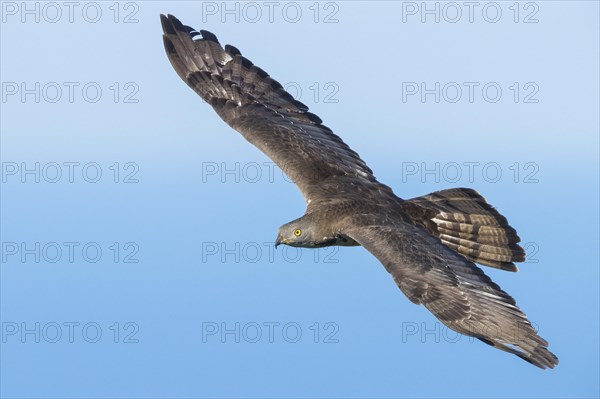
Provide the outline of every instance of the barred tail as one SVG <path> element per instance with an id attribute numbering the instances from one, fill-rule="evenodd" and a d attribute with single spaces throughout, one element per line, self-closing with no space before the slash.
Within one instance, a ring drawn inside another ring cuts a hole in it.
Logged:
<path id="1" fill-rule="evenodd" d="M 421 217 L 426 217 L 431 221 L 426 224 L 432 233 L 439 237 L 445 245 L 455 250 L 473 262 L 509 271 L 518 271 L 513 262 L 523 262 L 525 258 L 525 253 L 522 247 L 518 245 L 520 239 L 515 230 L 509 225 L 507 220 L 476 191 L 472 189 L 462 188 L 455 188 L 436 192 L 409 200 L 409 204 L 417 206 L 427 211 Z"/>

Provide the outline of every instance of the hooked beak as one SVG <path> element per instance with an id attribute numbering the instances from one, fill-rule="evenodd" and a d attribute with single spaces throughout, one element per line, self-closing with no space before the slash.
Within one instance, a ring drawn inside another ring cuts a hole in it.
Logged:
<path id="1" fill-rule="evenodd" d="M 275 242 L 275 250 L 280 244 L 284 244 L 289 245 L 292 241 L 286 238 L 284 238 L 280 235 L 278 235 Z"/>

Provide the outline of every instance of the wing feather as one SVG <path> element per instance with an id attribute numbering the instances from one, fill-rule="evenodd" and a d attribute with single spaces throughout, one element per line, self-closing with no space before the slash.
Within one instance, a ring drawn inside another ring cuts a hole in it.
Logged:
<path id="1" fill-rule="evenodd" d="M 164 33 L 163 38 L 166 52 L 171 63 L 177 73 L 191 88 L 213 107 L 219 116 L 272 159 L 299 187 L 308 201 L 313 200 L 322 184 L 330 179 L 342 176 L 354 177 L 365 182 L 377 182 L 371 170 L 361 158 L 327 127 L 323 125 L 319 117 L 309 112 L 307 106 L 296 100 L 263 70 L 241 55 L 239 49 L 228 45 L 223 48 L 214 34 L 203 30 L 199 31 L 184 25 L 176 17 L 160 15 Z"/>
<path id="2" fill-rule="evenodd" d="M 514 299 L 504 291 L 479 269 L 476 265 L 443 244 L 441 240 L 418 227 L 408 224 L 363 225 L 360 220 L 355 220 L 355 227 L 344 230 L 344 233 L 359 243 L 379 259 L 393 277 L 398 286 L 413 303 L 425 305 L 443 324 L 460 333 L 475 337 L 499 349 L 512 353 L 541 368 L 552 368 L 558 364 L 558 358 L 548 350 L 548 342 L 539 336 L 523 312 L 517 307 Z"/>

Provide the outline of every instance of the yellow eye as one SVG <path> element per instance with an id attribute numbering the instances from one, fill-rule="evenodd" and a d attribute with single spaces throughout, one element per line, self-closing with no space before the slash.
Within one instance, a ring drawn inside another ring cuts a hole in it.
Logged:
<path id="1" fill-rule="evenodd" d="M 294 232 L 294 235 L 297 237 L 301 236 L 302 232 L 300 229 L 296 229 Z"/>

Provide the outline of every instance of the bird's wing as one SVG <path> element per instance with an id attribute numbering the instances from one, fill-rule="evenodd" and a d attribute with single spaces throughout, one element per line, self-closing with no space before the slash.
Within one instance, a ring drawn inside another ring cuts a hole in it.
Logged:
<path id="1" fill-rule="evenodd" d="M 308 107 L 296 100 L 265 72 L 247 59 L 233 46 L 227 45 L 223 49 L 214 34 L 202 30 L 198 32 L 182 23 L 172 15 L 161 16 L 165 49 L 171 64 L 182 79 L 198 94 L 215 109 L 221 118 L 272 159 L 299 187 L 308 201 L 317 188 L 330 177 L 346 176 L 355 177 L 364 182 L 376 182 L 372 171 L 356 153 L 328 128 L 321 124 L 321 119 L 308 111 Z"/>
<path id="2" fill-rule="evenodd" d="M 376 223 L 375 221 L 361 220 L 359 215 L 354 222 L 354 226 L 344 230 L 344 234 L 350 237 L 363 246 L 381 261 L 405 295 L 414 303 L 425 305 L 443 324 L 460 333 L 475 337 L 486 343 L 508 352 L 512 353 L 541 368 L 552 368 L 559 363 L 557 357 L 547 349 L 548 343 L 538 335 L 524 313 L 517 307 L 514 299 L 505 292 L 487 276 L 476 265 L 446 246 L 436 237 L 416 226 L 405 224 Z"/>

